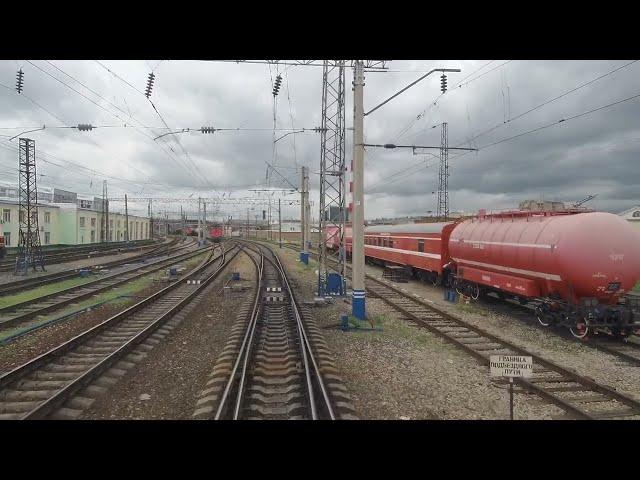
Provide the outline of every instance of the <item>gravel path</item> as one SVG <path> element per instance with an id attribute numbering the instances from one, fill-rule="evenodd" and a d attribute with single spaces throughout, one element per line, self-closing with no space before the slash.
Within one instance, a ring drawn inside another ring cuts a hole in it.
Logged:
<path id="1" fill-rule="evenodd" d="M 236 319 L 235 312 L 250 291 L 225 297 L 222 286 L 230 277 L 232 271 L 239 271 L 245 285 L 252 285 L 251 280 L 255 274 L 252 262 L 242 252 L 232 262 L 230 266 L 209 288 L 210 294 L 159 344 L 119 382 L 93 404 L 83 415 L 83 419 L 191 419 L 198 396 L 201 392 L 218 355 L 226 343 L 229 332 Z"/>
<path id="2" fill-rule="evenodd" d="M 501 385 L 494 384 L 489 377 L 487 368 L 480 365 L 470 356 L 426 330 L 411 325 L 380 300 L 367 299 L 368 314 L 382 328 L 382 332 L 343 332 L 336 327 L 341 312 L 350 313 L 351 305 L 339 300 L 328 307 L 314 307 L 312 311 L 320 327 L 325 329 L 325 338 L 333 352 L 359 417 L 365 419 L 509 419 L 508 391 Z M 308 267 L 299 263 L 297 252 L 282 248 L 280 255 L 290 274 L 296 277 L 296 283 L 304 300 L 312 300 L 317 286 L 316 262 L 311 261 Z M 520 419 L 545 419 L 564 418 L 563 410 L 541 401 L 536 395 L 517 393 L 514 400 L 515 418 Z"/>

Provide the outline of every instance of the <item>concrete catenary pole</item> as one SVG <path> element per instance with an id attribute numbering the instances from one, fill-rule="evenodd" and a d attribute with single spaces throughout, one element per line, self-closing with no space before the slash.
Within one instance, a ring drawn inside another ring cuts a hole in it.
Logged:
<path id="1" fill-rule="evenodd" d="M 203 240 L 208 237 L 207 221 L 206 206 L 206 201 L 203 200 L 203 225 L 204 223 L 203 230 Z"/>
<path id="2" fill-rule="evenodd" d="M 125 241 L 128 242 L 129 240 L 129 226 L 128 211 L 127 194 L 125 194 Z"/>
<path id="3" fill-rule="evenodd" d="M 278 202 L 278 212 L 279 232 L 279 247 L 281 250 L 282 246 L 282 237 L 281 218 L 281 200 L 279 197 Z"/>
<path id="4" fill-rule="evenodd" d="M 198 217 L 197 215 L 198 221 L 197 225 L 198 231 L 198 243 L 200 243 L 201 239 L 201 229 L 202 231 L 201 224 L 201 199 L 202 198 L 198 197 Z"/>
<path id="5" fill-rule="evenodd" d="M 305 252 L 307 248 L 307 243 L 308 239 L 306 235 L 307 234 L 306 225 L 307 221 L 306 200 L 308 196 L 308 178 L 307 167 L 303 166 L 301 174 L 301 186 L 300 190 L 301 194 L 301 251 Z"/>
<path id="6" fill-rule="evenodd" d="M 364 134 L 363 130 L 364 124 L 363 93 L 364 80 L 363 65 L 362 60 L 356 60 L 354 67 L 354 133 L 353 184 L 353 210 L 352 233 L 352 286 L 353 290 L 352 297 L 352 313 L 357 319 L 365 320 L 365 308 L 364 231 L 364 197 L 363 190 L 364 168 Z"/>

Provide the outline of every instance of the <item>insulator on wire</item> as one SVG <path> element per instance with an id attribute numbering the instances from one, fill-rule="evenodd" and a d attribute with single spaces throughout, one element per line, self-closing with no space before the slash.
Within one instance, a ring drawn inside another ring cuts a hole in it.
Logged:
<path id="1" fill-rule="evenodd" d="M 155 77 L 154 73 L 150 73 L 148 77 L 147 87 L 146 88 L 145 95 L 148 99 L 150 97 L 152 90 Z"/>
<path id="2" fill-rule="evenodd" d="M 446 92 L 447 88 L 447 78 L 445 74 L 443 73 L 441 76 L 441 92 L 444 93 Z"/>
<path id="3" fill-rule="evenodd" d="M 279 73 L 279 75 L 277 75 L 272 92 L 274 96 L 277 96 L 279 92 L 280 87 L 281 85 L 282 77 Z"/>
<path id="4" fill-rule="evenodd" d="M 17 93 L 21 94 L 23 87 L 23 79 L 24 73 L 21 68 L 17 73 L 16 89 Z"/>
<path id="5" fill-rule="evenodd" d="M 202 126 L 200 130 L 202 134 L 210 133 L 214 133 L 216 129 L 214 127 L 208 126 Z"/>
<path id="6" fill-rule="evenodd" d="M 90 124 L 78 124 L 77 129 L 80 131 L 90 131 L 95 127 Z"/>

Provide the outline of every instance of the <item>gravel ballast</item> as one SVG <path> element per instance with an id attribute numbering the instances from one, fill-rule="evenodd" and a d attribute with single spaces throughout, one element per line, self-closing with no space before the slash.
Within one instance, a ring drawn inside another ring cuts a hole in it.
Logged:
<path id="1" fill-rule="evenodd" d="M 235 313 L 247 295 L 252 295 L 254 270 L 253 263 L 241 252 L 218 279 L 211 284 L 204 298 L 175 329 L 115 385 L 96 401 L 83 415 L 83 419 L 191 419 L 197 400 L 218 355 L 226 343 L 227 337 L 236 317 Z M 240 272 L 242 283 L 250 288 L 241 293 L 223 293 L 223 287 L 234 270 Z"/>
<path id="2" fill-rule="evenodd" d="M 508 392 L 505 385 L 492 382 L 487 369 L 466 353 L 426 330 L 410 324 L 380 299 L 367 298 L 367 313 L 383 328 L 383 332 L 342 332 L 336 328 L 340 312 L 350 313 L 351 306 L 342 300 L 330 307 L 317 307 L 313 309 L 317 322 L 326 327 L 326 338 L 335 355 L 354 400 L 354 404 L 360 418 L 385 419 L 412 418 L 469 419 L 503 419 L 509 416 Z M 499 336 L 606 384 L 612 385 L 631 394 L 633 389 L 624 389 L 638 373 L 638 368 L 619 365 L 613 357 L 531 327 L 526 327 L 507 317 L 487 320 L 488 312 L 473 312 L 474 306 L 449 304 L 442 299 L 444 293 L 438 288 L 412 282 L 396 285 L 454 314 Z M 558 419 L 567 418 L 562 410 L 541 400 L 537 395 L 518 392 L 515 396 L 515 417 L 522 419 Z M 281 256 L 290 269 L 307 300 L 313 300 L 317 286 L 317 263 L 313 260 L 307 268 L 298 261 L 298 253 L 288 249 L 281 249 Z M 380 277 L 383 269 L 367 266 L 367 272 Z"/>

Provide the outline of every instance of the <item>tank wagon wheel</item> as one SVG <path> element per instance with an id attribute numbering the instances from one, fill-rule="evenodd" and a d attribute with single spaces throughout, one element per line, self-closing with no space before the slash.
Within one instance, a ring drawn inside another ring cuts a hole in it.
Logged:
<path id="1" fill-rule="evenodd" d="M 478 300 L 478 299 L 480 295 L 480 289 L 479 285 L 474 283 L 470 285 L 470 295 L 473 300 Z"/>
<path id="2" fill-rule="evenodd" d="M 440 279 L 441 280 L 437 273 L 433 272 L 429 277 L 429 279 L 433 286 L 437 286 L 441 283 Z"/>
<path id="3" fill-rule="evenodd" d="M 575 325 L 572 327 L 570 327 L 570 331 L 573 336 L 579 339 L 584 339 L 588 336 L 590 328 L 589 327 L 589 321 L 585 317 L 577 318 Z"/>

